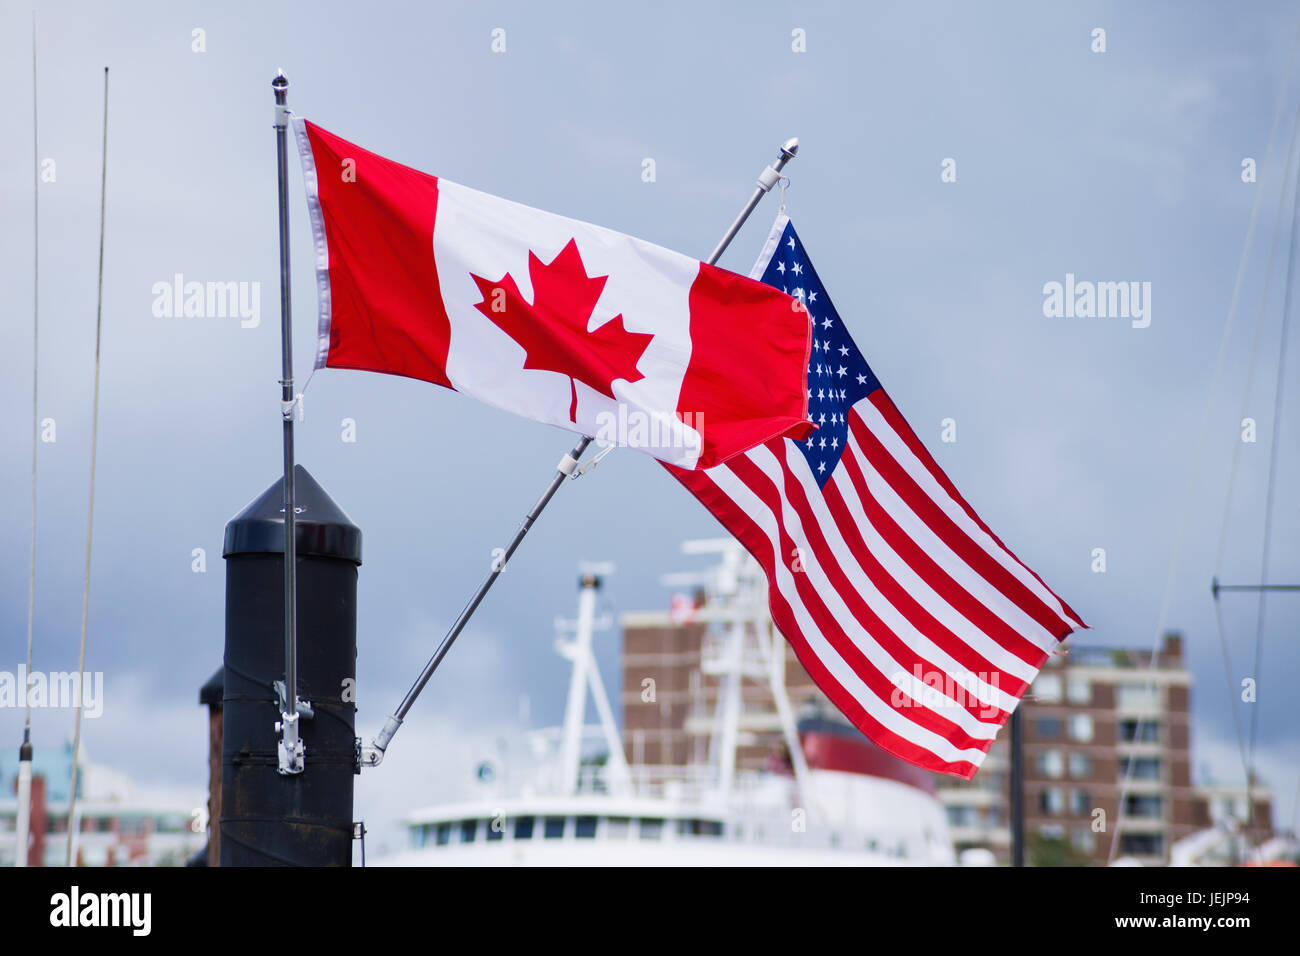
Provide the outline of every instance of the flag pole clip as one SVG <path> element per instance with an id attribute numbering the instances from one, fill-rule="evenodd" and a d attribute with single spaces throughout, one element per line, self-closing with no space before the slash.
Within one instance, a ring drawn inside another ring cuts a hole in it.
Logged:
<path id="1" fill-rule="evenodd" d="M 613 450 L 617 445 L 611 443 L 602 448 L 598 453 L 585 463 L 573 470 L 569 476 L 570 480 L 575 480 L 585 474 L 590 470 L 597 466 L 601 460 Z"/>
<path id="2" fill-rule="evenodd" d="M 298 392 L 292 400 L 281 400 L 281 414 L 284 421 L 288 421 L 295 420 L 300 422 L 304 420 L 304 415 L 303 392 Z"/>

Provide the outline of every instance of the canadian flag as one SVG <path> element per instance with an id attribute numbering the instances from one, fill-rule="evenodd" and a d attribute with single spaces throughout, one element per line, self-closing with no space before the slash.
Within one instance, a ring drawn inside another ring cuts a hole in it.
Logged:
<path id="1" fill-rule="evenodd" d="M 613 443 L 635 447 L 685 469 L 708 468 L 778 436 L 807 435 L 807 372 L 811 343 L 810 319 L 799 301 L 769 286 L 614 231 L 541 211 L 433 177 L 364 150 L 302 119 L 294 119 L 314 232 L 320 312 L 316 366 L 367 370 L 408 376 L 452 388 L 509 411 Z"/>

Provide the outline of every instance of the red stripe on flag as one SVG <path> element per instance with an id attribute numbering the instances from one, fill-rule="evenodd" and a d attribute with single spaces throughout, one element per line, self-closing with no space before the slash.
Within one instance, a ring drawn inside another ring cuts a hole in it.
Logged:
<path id="1" fill-rule="evenodd" d="M 919 672 L 921 681 L 937 676 L 941 682 L 938 689 L 956 706 L 961 706 L 977 719 L 1000 726 L 1010 714 L 991 704 L 986 705 L 973 697 L 962 685 L 943 679 L 948 676 L 958 677 L 923 656 L 879 619 L 850 581 L 822 532 L 820 524 L 814 516 L 801 482 L 795 477 L 786 461 L 781 461 L 786 496 L 802 519 L 802 526 L 809 540 L 818 564 L 829 579 L 834 590 L 858 622 L 905 671 L 914 676 Z M 854 553 L 864 571 L 888 602 L 919 632 L 946 651 L 949 643 L 964 650 L 964 661 L 949 652 L 970 674 L 1000 688 L 1003 675 L 984 660 L 935 619 L 890 576 L 873 556 L 864 551 Z"/>
<path id="2" fill-rule="evenodd" d="M 955 486 L 934 460 L 883 389 L 877 389 L 868 398 L 921 463 L 948 494 L 983 531 L 1010 557 L 1058 601 L 1073 623 L 1083 628 L 1088 627 L 1063 599 L 1044 583 L 1040 576 L 1021 561 L 980 518 L 974 510 L 958 492 Z M 1054 635 L 1063 640 L 1070 631 Z"/>
<path id="3" fill-rule="evenodd" d="M 848 415 L 850 428 L 865 457 L 911 510 L 953 551 L 982 577 L 1058 640 L 1071 629 L 1065 622 L 1022 582 L 965 533 L 940 506 L 922 490 L 915 480 L 888 451 L 854 409 Z"/>
<path id="4" fill-rule="evenodd" d="M 808 314 L 797 301 L 769 287 L 702 262 L 689 294 L 691 352 L 676 406 L 678 417 L 701 433 L 700 469 L 716 465 L 736 454 L 735 449 L 748 449 L 781 435 L 799 440 L 811 432 L 805 374 L 811 352 L 812 332 Z M 736 362 L 737 342 L 746 342 L 746 361 Z M 765 330 L 762 336 L 753 335 L 755 327 Z M 788 376 L 773 375 L 773 370 L 783 370 Z"/>
<path id="5" fill-rule="evenodd" d="M 979 766 L 968 761 L 945 761 L 930 750 L 915 744 L 880 724 L 838 681 L 808 644 L 799 627 L 786 596 L 779 589 L 774 578 L 772 549 L 768 537 L 754 521 L 702 471 L 690 472 L 664 465 L 727 529 L 763 567 L 769 586 L 769 605 L 775 624 L 794 650 L 796 657 L 817 686 L 848 719 L 875 744 L 887 752 L 922 768 L 968 780 L 974 777 Z"/>
<path id="6" fill-rule="evenodd" d="M 1041 667 L 1047 656 L 1040 646 L 1028 640 L 955 580 L 909 535 L 893 519 L 870 491 L 860 465 L 849 448 L 841 461 L 867 518 L 885 541 L 934 591 L 959 613 L 1006 650 L 1034 668 Z M 1019 696 L 1027 684 L 1012 679 L 1007 691 Z"/>
<path id="7" fill-rule="evenodd" d="M 317 175 L 317 189 L 328 243 L 331 316 L 327 367 L 367 370 L 407 376 L 451 388 L 446 371 L 451 325 L 444 307 L 432 249 L 438 197 L 437 179 L 351 144 L 313 124 L 305 122 Z"/>
<path id="8" fill-rule="evenodd" d="M 960 724 L 915 700 L 898 707 L 891 702 L 896 693 L 903 693 L 864 653 L 845 632 L 841 623 L 827 608 L 805 573 L 793 572 L 792 577 L 798 598 L 822 636 L 868 688 L 887 705 L 919 726 L 946 739 L 959 749 L 986 749 L 991 740 L 971 736 Z M 775 520 L 782 554 L 794 554 L 796 545 L 787 528 L 781 506 L 781 492 L 767 475 L 758 468 L 748 456 L 737 456 L 727 466 L 772 513 Z M 882 644 L 887 641 L 896 646 L 898 639 L 873 612 L 864 607 L 864 620 L 860 622 L 871 638 Z"/>

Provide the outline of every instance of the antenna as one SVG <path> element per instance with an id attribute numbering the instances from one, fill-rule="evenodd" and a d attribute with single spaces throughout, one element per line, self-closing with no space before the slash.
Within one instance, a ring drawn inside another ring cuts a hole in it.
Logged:
<path id="1" fill-rule="evenodd" d="M 93 394 L 92 428 L 85 568 L 84 574 L 78 674 L 84 676 L 92 547 L 99 406 L 102 329 L 105 217 L 108 116 L 108 80 L 109 68 L 104 68 L 104 99 L 101 168 L 101 190 L 96 327 L 95 366 Z M 75 810 L 76 806 L 78 769 L 84 694 L 77 694 L 69 800 L 67 866 L 75 865 L 76 838 L 77 832 Z"/>
<path id="2" fill-rule="evenodd" d="M 38 383 L 39 363 L 39 159 L 38 132 L 36 18 L 33 10 L 32 21 L 33 120 L 33 361 L 31 517 L 26 663 L 23 693 L 25 710 L 23 736 L 19 752 L 19 770 L 18 774 L 15 867 L 27 867 L 32 769 L 31 720 L 31 704 L 28 690 L 33 660 L 36 552 L 37 498 L 37 467 L 39 443 Z"/>

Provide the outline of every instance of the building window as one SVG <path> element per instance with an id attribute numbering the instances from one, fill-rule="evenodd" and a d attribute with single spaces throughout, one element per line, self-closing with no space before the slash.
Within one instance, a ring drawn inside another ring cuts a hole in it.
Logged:
<path id="1" fill-rule="evenodd" d="M 606 821 L 605 828 L 607 838 L 612 839 L 627 839 L 630 829 L 630 819 L 627 817 L 611 817 Z"/>
<path id="2" fill-rule="evenodd" d="M 437 825 L 435 833 L 435 843 L 440 846 L 447 845 L 450 841 L 452 826 L 448 821 Z"/>
<path id="3" fill-rule="evenodd" d="M 695 819 L 684 819 L 678 821 L 677 832 L 682 835 L 705 836 L 721 836 L 722 825 L 720 821 Z"/>
<path id="4" fill-rule="evenodd" d="M 1157 795 L 1135 795 L 1131 794 L 1126 797 L 1124 808 L 1125 816 L 1144 818 L 1159 818 L 1161 814 L 1161 797 Z"/>
<path id="5" fill-rule="evenodd" d="M 1130 759 L 1120 759 L 1118 769 L 1119 774 L 1122 778 L 1131 775 L 1133 779 L 1146 780 L 1159 780 L 1161 776 L 1160 759 L 1152 757 L 1142 757 Z"/>
<path id="6" fill-rule="evenodd" d="M 1070 814 L 1076 816 L 1085 816 L 1089 814 L 1091 809 L 1089 795 L 1087 791 L 1080 789 L 1071 789 L 1069 803 L 1070 810 Z"/>
<path id="7" fill-rule="evenodd" d="M 1062 698 L 1062 681 L 1060 676 L 1056 674 L 1048 674 L 1040 673 L 1032 684 L 1033 696 L 1041 703 L 1059 703 Z"/>
<path id="8" fill-rule="evenodd" d="M 1143 683 L 1122 683 L 1117 686 L 1116 696 L 1117 708 L 1121 710 L 1136 710 L 1147 711 L 1159 709 L 1161 701 L 1160 689 L 1155 685 Z"/>
<path id="9" fill-rule="evenodd" d="M 595 837 L 597 825 L 597 818 L 593 816 L 580 816 L 575 818 L 575 837 L 581 839 L 590 839 Z"/>
<path id="10" fill-rule="evenodd" d="M 566 818 L 562 816 L 549 816 L 544 819 L 544 839 L 559 839 L 563 837 L 565 828 L 565 822 Z"/>
<path id="11" fill-rule="evenodd" d="M 1090 755 L 1080 752 L 1071 752 L 1068 756 L 1069 773 L 1071 777 L 1078 778 L 1086 778 L 1090 776 L 1092 771 L 1092 761 Z"/>
<path id="12" fill-rule="evenodd" d="M 1093 853 L 1095 848 L 1095 836 L 1091 829 L 1086 827 L 1079 827 L 1071 829 L 1070 840 L 1072 846 L 1078 851 L 1082 853 L 1089 854 Z"/>
<path id="13" fill-rule="evenodd" d="M 1120 849 L 1122 854 L 1141 856 L 1158 856 L 1162 854 L 1162 838 L 1160 834 L 1133 833 L 1122 833 L 1120 837 Z"/>
<path id="14" fill-rule="evenodd" d="M 460 827 L 460 843 L 474 843 L 477 833 L 478 823 L 478 819 L 462 820 Z"/>
<path id="15" fill-rule="evenodd" d="M 1035 732 L 1038 737 L 1043 738 L 1058 738 L 1061 733 L 1061 719 L 1054 717 L 1040 717 L 1035 720 Z"/>
<path id="16" fill-rule="evenodd" d="M 486 826 L 485 837 L 488 841 L 498 841 L 503 839 L 507 822 L 503 816 L 495 816 L 484 821 Z"/>
<path id="17" fill-rule="evenodd" d="M 1091 703 L 1091 683 L 1085 678 L 1072 676 L 1067 679 L 1067 695 L 1070 703 L 1084 705 Z"/>
<path id="18" fill-rule="evenodd" d="M 1129 743 L 1137 742 L 1148 743 L 1157 743 L 1159 739 L 1159 723 L 1154 721 L 1129 719 L 1121 721 L 1119 727 L 1121 741 Z"/>
<path id="19" fill-rule="evenodd" d="M 1039 808 L 1042 813 L 1053 816 L 1062 814 L 1064 810 L 1064 797 L 1061 788 L 1051 787 L 1040 792 L 1039 799 Z"/>
<path id="20" fill-rule="evenodd" d="M 535 816 L 521 816 L 516 819 L 514 830 L 514 840 L 527 840 L 532 839 L 535 826 Z"/>
<path id="21" fill-rule="evenodd" d="M 658 840 L 662 838 L 664 820 L 661 818 L 643 818 L 640 822 L 640 826 L 639 830 L 641 839 L 652 840 Z"/>
<path id="22" fill-rule="evenodd" d="M 1070 735 L 1073 740 L 1079 742 L 1090 742 L 1093 738 L 1094 730 L 1092 717 L 1086 714 L 1076 714 L 1071 716 L 1069 721 Z"/>
<path id="23" fill-rule="evenodd" d="M 954 827 L 969 826 L 975 826 L 977 821 L 976 808 L 972 806 L 947 806 L 947 813 L 949 825 Z"/>
<path id="24" fill-rule="evenodd" d="M 1041 775 L 1054 779 L 1062 777 L 1064 772 L 1064 760 L 1060 750 L 1046 750 L 1037 755 L 1037 769 Z"/>

